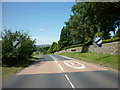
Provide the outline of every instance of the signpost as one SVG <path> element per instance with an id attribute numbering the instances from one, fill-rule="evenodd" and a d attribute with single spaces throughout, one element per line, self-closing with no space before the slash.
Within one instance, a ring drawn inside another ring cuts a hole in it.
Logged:
<path id="1" fill-rule="evenodd" d="M 20 47 L 21 46 L 18 40 L 14 40 L 16 41 L 13 41 L 13 47 L 16 48 Z"/>
<path id="2" fill-rule="evenodd" d="M 99 49 L 99 47 L 102 47 L 102 37 L 94 37 L 94 46 L 97 47 L 97 52 Z M 99 52 L 98 55 L 98 60 L 100 57 L 99 56 Z"/>
<path id="3" fill-rule="evenodd" d="M 94 37 L 94 46 L 97 47 L 102 47 L 102 37 Z"/>
<path id="4" fill-rule="evenodd" d="M 13 41 L 13 47 L 16 48 L 20 47 L 21 45 L 18 40 L 19 39 L 17 39 Z M 18 49 L 16 49 L 17 51 L 17 64 L 18 62 Z M 17 65 L 18 67 L 18 64 Z"/>

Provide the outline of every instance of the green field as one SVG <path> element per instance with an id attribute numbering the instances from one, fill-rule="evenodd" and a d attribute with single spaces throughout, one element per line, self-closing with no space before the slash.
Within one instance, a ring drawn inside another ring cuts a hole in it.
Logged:
<path id="1" fill-rule="evenodd" d="M 32 63 L 38 58 L 41 56 L 37 53 L 33 53 L 32 57 L 34 57 L 30 59 L 27 63 L 20 67 L 4 67 L 0 68 L 0 72 L 2 69 L 2 74 L 0 76 L 1 77 L 4 79 L 4 78 L 8 77 L 18 71 L 22 69 L 26 66 L 30 65 Z"/>
<path id="2" fill-rule="evenodd" d="M 90 62 L 99 64 L 100 65 L 106 66 L 114 69 L 118 69 L 118 58 L 120 55 L 119 56 L 117 55 L 107 55 L 103 54 L 89 53 L 83 53 L 76 52 L 72 53 L 61 53 L 58 55 L 62 55 L 70 57 L 76 59 Z M 120 68 L 119 69 L 120 71 Z"/>

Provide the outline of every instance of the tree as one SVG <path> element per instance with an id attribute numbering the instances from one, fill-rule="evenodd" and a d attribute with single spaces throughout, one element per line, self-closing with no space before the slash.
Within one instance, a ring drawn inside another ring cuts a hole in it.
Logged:
<path id="1" fill-rule="evenodd" d="M 120 37 L 120 27 L 116 33 L 116 37 Z"/>
<path id="2" fill-rule="evenodd" d="M 38 48 L 39 51 L 44 54 L 48 54 L 49 52 L 48 51 L 50 47 L 48 46 L 44 47 Z"/>
<path id="3" fill-rule="evenodd" d="M 85 45 L 92 44 L 93 39 L 95 35 L 97 32 L 101 32 L 105 34 L 103 34 L 103 39 L 107 39 L 111 38 L 110 32 L 112 31 L 115 32 L 115 23 L 118 27 L 119 26 L 120 20 L 120 4 L 117 2 L 100 2 L 102 3 L 94 2 L 83 2 L 81 3 L 79 2 L 74 5 L 73 6 L 71 11 L 73 12 L 73 15 L 70 15 L 69 21 L 65 22 L 65 25 L 61 31 L 60 39 L 58 44 L 59 44 L 61 48 L 63 48 L 70 45 L 81 44 Z"/>
<path id="4" fill-rule="evenodd" d="M 53 42 L 49 49 L 50 54 L 51 53 L 55 53 L 54 52 L 58 51 L 58 44 L 55 42 Z"/>
<path id="5" fill-rule="evenodd" d="M 3 65 L 13 66 L 17 66 L 21 65 L 21 64 L 26 62 L 31 56 L 33 52 L 34 50 L 35 52 L 35 40 L 31 40 L 29 35 L 26 33 L 22 33 L 21 31 L 17 31 L 13 32 L 10 30 L 4 30 L 4 32 L 2 32 L 2 61 Z M 14 45 L 16 41 L 17 41 L 16 45 Z"/>

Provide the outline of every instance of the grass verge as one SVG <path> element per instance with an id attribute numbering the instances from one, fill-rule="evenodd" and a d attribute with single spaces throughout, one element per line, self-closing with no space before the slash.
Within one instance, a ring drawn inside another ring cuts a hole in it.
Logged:
<path id="1" fill-rule="evenodd" d="M 89 53 L 90 52 L 84 53 L 75 52 L 73 53 L 61 53 L 57 55 L 62 55 L 70 57 L 76 59 L 90 62 L 105 66 L 115 69 L 119 70 L 118 69 L 120 70 L 120 68 L 118 68 L 119 64 L 118 66 L 119 62 L 118 64 L 118 58 L 120 55 L 109 55 L 103 54 Z"/>
<path id="2" fill-rule="evenodd" d="M 3 79 L 10 76 L 11 75 L 16 72 L 20 70 L 21 69 L 23 68 L 21 67 L 2 67 L 2 77 Z"/>
<path id="3" fill-rule="evenodd" d="M 41 56 L 37 53 L 33 53 L 32 57 L 29 61 L 28 59 L 28 63 L 27 61 L 23 66 L 19 67 L 0 67 L 0 72 L 2 69 L 2 75 L 1 73 L 0 77 L 2 77 L 2 79 L 3 79 L 10 76 L 11 75 L 18 71 L 31 64 L 38 58 Z"/>

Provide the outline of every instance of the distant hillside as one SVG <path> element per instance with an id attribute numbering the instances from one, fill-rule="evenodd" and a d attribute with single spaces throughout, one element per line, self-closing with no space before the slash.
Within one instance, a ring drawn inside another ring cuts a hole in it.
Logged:
<path id="1" fill-rule="evenodd" d="M 49 44 L 43 44 L 39 45 L 35 45 L 40 48 L 43 47 L 47 47 L 51 45 Z"/>

